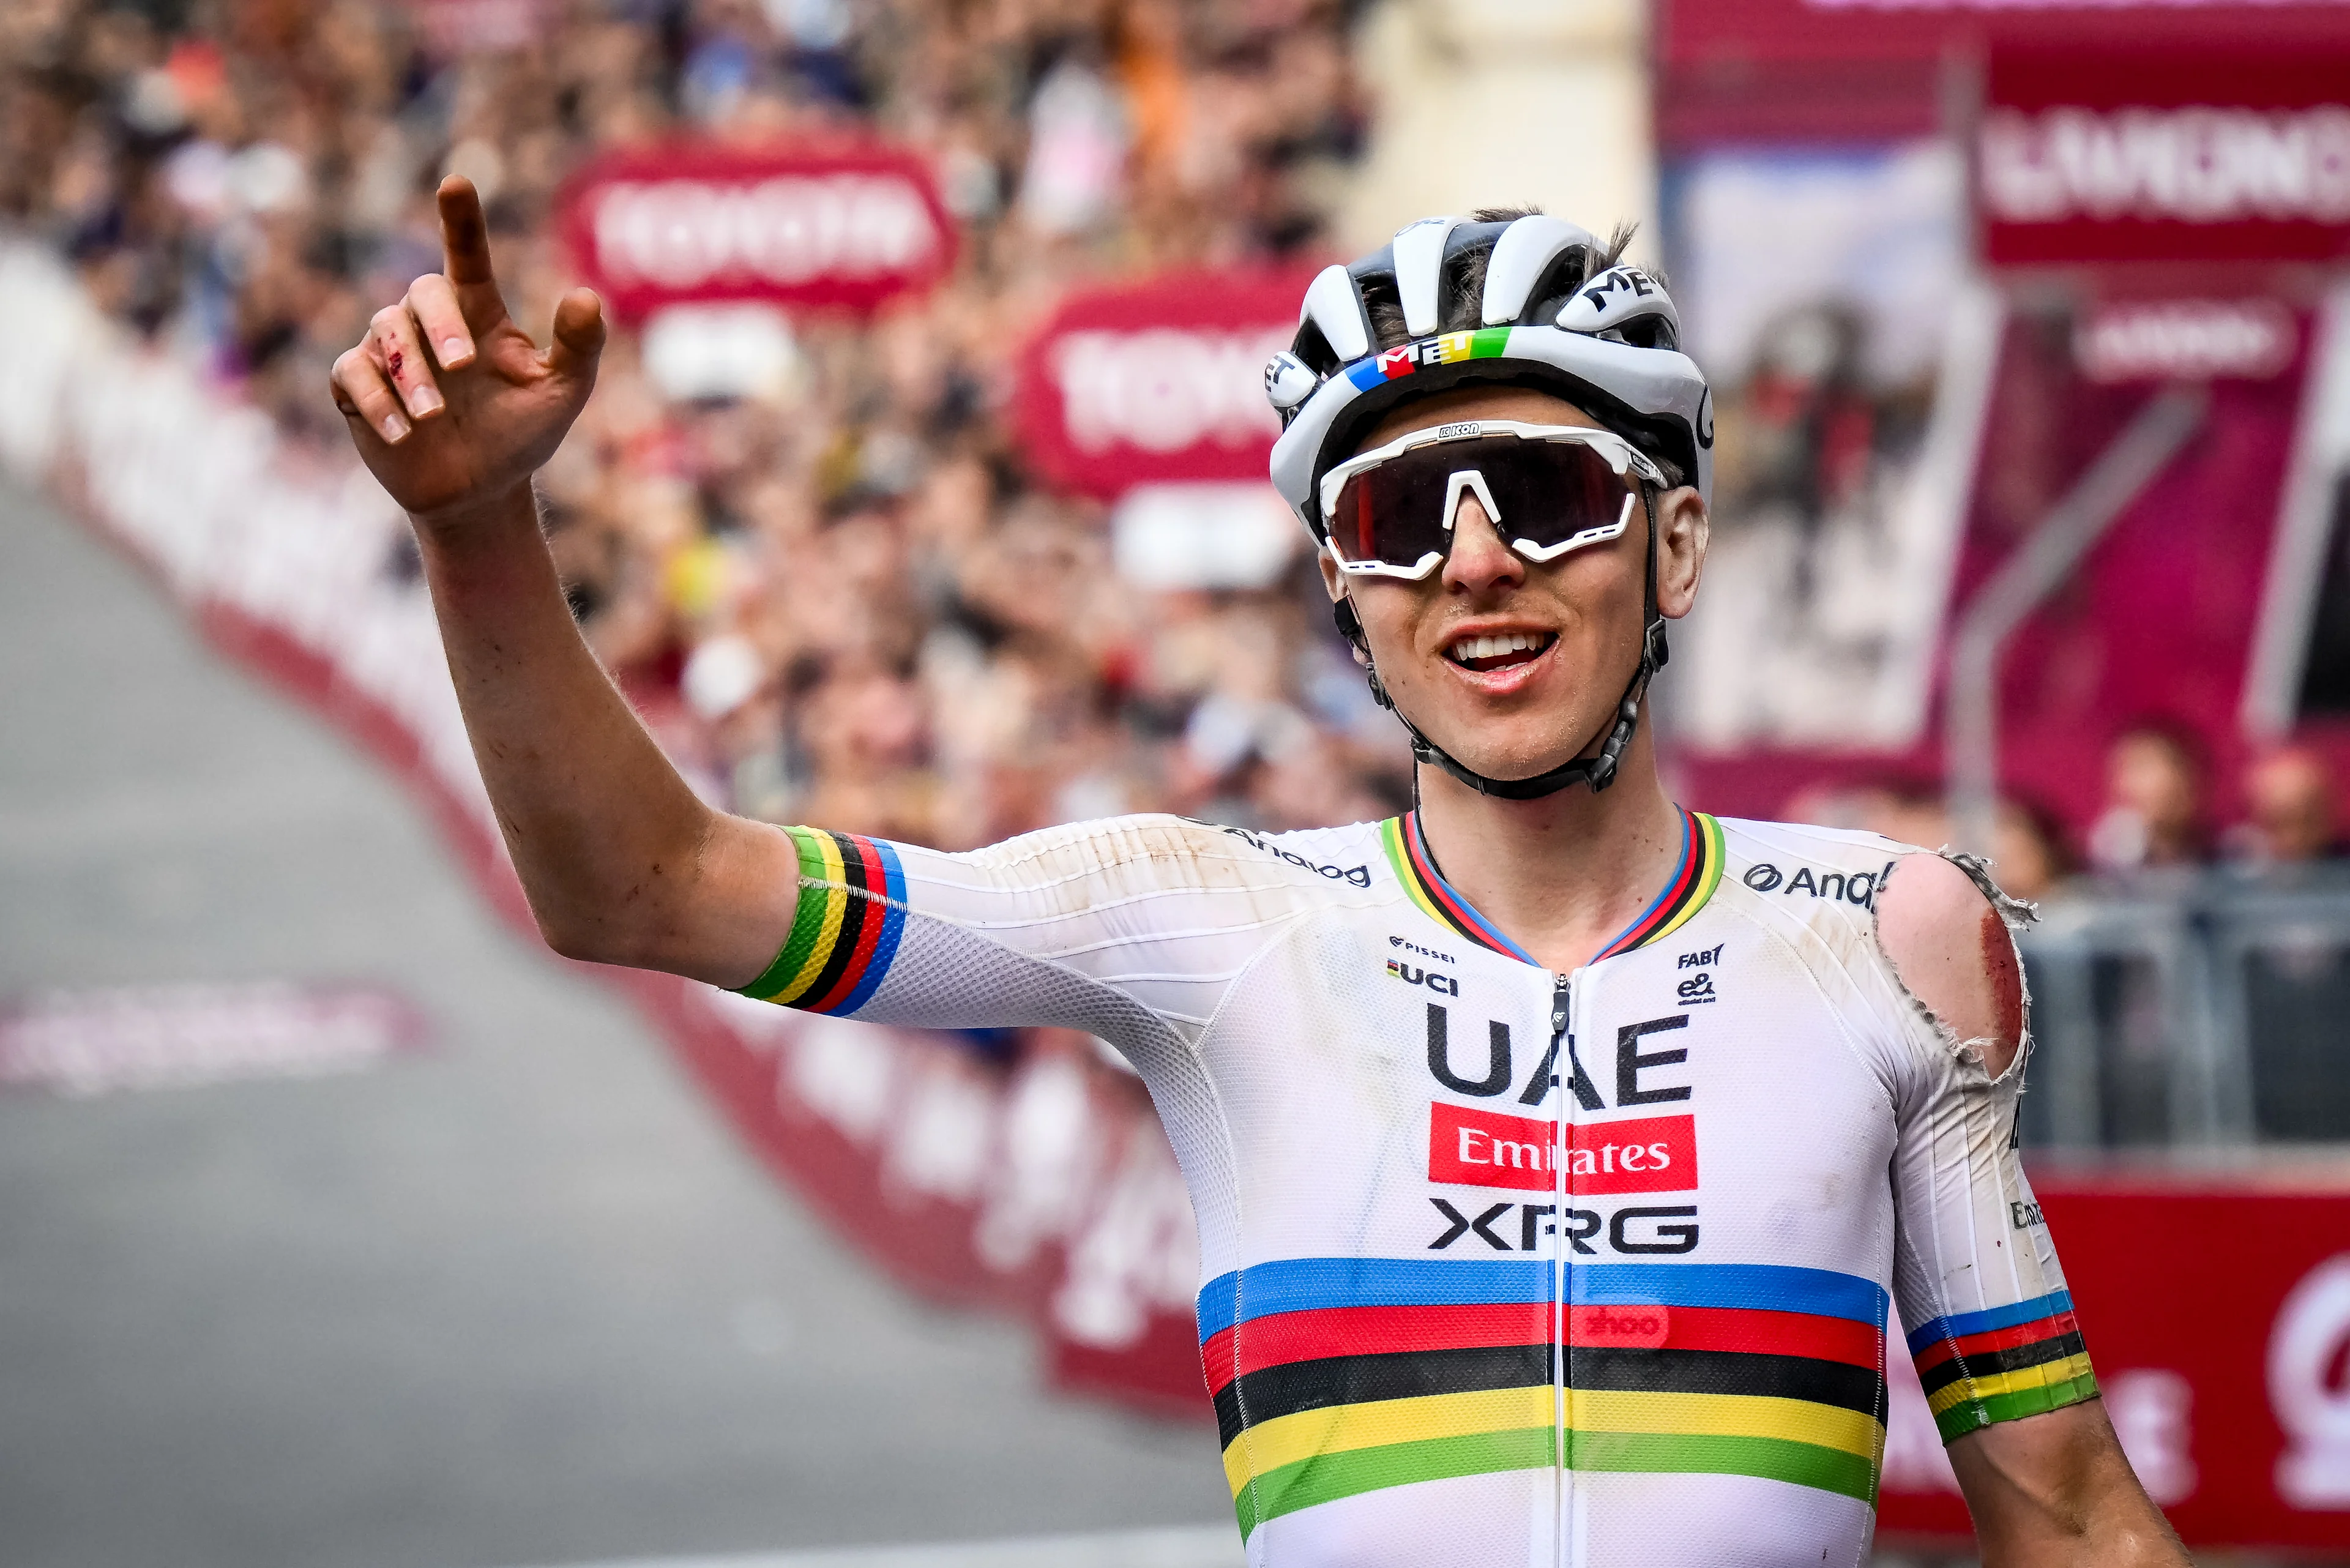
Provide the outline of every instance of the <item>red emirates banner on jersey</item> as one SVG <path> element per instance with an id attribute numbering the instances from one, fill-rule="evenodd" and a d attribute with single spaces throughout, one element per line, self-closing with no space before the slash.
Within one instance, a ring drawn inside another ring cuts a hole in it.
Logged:
<path id="1" fill-rule="evenodd" d="M 1267 358 L 1292 341 L 1310 272 L 1289 275 L 1170 274 L 1142 283 L 1087 291 L 1070 296 L 1023 354 L 1018 371 L 1015 416 L 1023 447 L 1042 475 L 1062 489 L 1111 498 L 1141 483 L 1263 481 L 1280 422 L 1264 398 L 1263 373 Z"/>
<path id="2" fill-rule="evenodd" d="M 2309 262 L 2350 258 L 2350 49 L 2260 56 L 2210 52 L 2144 54 L 2075 49 L 2058 52 L 1993 52 L 1975 146 L 1974 199 L 1985 256 L 1993 265 L 2031 265 L 2143 262 Z"/>
<path id="3" fill-rule="evenodd" d="M 613 154 L 589 163 L 565 187 L 559 218 L 561 231 L 591 283 L 619 315 L 634 319 L 671 303 L 761 299 L 795 306 L 869 309 L 892 296 L 931 286 L 952 263 L 955 234 L 927 164 L 909 152 L 876 146 L 754 149 L 674 143 L 659 149 Z"/>

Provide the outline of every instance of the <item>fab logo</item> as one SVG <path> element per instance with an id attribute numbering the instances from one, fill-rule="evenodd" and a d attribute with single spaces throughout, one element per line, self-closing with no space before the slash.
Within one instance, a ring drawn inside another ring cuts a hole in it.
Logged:
<path id="1" fill-rule="evenodd" d="M 1572 1195 L 1693 1190 L 1699 1183 L 1693 1115 L 1684 1115 L 1569 1126 L 1567 1144 L 1560 1147 L 1556 1123 L 1434 1102 L 1431 1106 L 1428 1174 L 1433 1182 L 1550 1192 L 1561 1186 L 1555 1161 L 1565 1161 L 1564 1189 Z"/>

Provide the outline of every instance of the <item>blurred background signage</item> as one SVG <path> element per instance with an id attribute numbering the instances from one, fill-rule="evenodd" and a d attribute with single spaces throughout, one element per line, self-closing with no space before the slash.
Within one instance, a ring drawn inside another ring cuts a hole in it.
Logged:
<path id="1" fill-rule="evenodd" d="M 588 280 L 623 318 L 640 318 L 667 305 L 719 301 L 765 301 L 787 306 L 868 309 L 897 295 L 926 288 L 944 274 L 954 254 L 954 232 L 926 163 L 913 154 L 878 147 L 754 149 L 681 143 L 598 158 L 572 179 L 562 198 L 559 223 Z"/>
<path id="2" fill-rule="evenodd" d="M 1016 393 L 1018 429 L 1030 460 L 1057 486 L 1107 498 L 1149 483 L 1245 482 L 1263 489 L 1272 445 L 1281 427 L 1263 393 L 1263 367 L 1296 332 L 1298 303 L 1311 273 L 1261 275 L 1189 273 L 1073 293 L 1031 342 L 1020 363 Z"/>
<path id="3" fill-rule="evenodd" d="M 2174 51 L 2147 55 L 2106 52 L 2095 57 L 2043 49 L 1992 53 L 1975 150 L 1975 204 L 1985 259 L 2002 265 L 2094 263 L 2324 261 L 2350 256 L 2350 55 L 2297 52 L 2290 57 Z"/>
<path id="4" fill-rule="evenodd" d="M 1308 272 L 1293 273 L 1180 273 L 1072 293 L 1024 351 L 1016 373 L 1014 413 L 1024 451 L 1041 476 L 1059 489 L 1114 501 L 1110 523 L 1114 559 L 1122 577 L 1147 587 L 1170 589 L 1260 588 L 1274 583 L 1297 552 L 1304 532 L 1263 480 L 1279 421 L 1263 396 L 1263 369 L 1270 356 L 1291 342 Z"/>

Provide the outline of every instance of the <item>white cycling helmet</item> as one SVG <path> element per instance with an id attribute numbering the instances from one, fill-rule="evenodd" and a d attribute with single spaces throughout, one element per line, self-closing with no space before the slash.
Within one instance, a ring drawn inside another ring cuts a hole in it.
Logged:
<path id="1" fill-rule="evenodd" d="M 1304 298 L 1296 339 L 1264 369 L 1266 392 L 1284 425 L 1270 461 L 1273 483 L 1318 540 L 1325 533 L 1316 501 L 1321 475 L 1350 453 L 1364 431 L 1399 402 L 1472 381 L 1516 382 L 1557 394 L 1669 464 L 1710 503 L 1713 413 L 1704 375 L 1679 348 L 1679 315 L 1661 284 L 1636 266 L 1601 265 L 1608 252 L 1589 232 L 1555 217 L 1534 213 L 1493 221 L 1436 216 L 1402 228 L 1387 247 L 1350 265 L 1333 264 L 1315 277 Z M 1381 350 L 1374 334 L 1367 296 L 1382 295 L 1399 305 L 1409 340 Z M 1485 267 L 1473 322 L 1460 281 L 1480 256 Z"/>
<path id="2" fill-rule="evenodd" d="M 1272 483 L 1319 542 L 1327 542 L 1318 498 L 1325 473 L 1347 458 L 1382 414 L 1405 400 L 1474 382 L 1527 385 L 1562 397 L 1657 460 L 1676 483 L 1693 484 L 1710 506 L 1714 426 L 1708 386 L 1695 363 L 1679 351 L 1679 317 L 1661 284 L 1641 269 L 1618 264 L 1588 231 L 1544 213 L 1426 218 L 1399 230 L 1387 247 L 1354 264 L 1327 266 L 1307 288 L 1293 348 L 1274 355 L 1264 370 L 1265 390 L 1284 425 L 1271 457 Z M 1669 655 L 1656 589 L 1658 544 L 1649 529 L 1644 637 L 1635 672 L 1602 732 L 1569 762 L 1529 778 L 1503 780 L 1478 774 L 1432 742 L 1385 691 L 1349 598 L 1333 607 L 1340 631 L 1358 649 L 1376 698 L 1406 725 L 1417 757 L 1487 795 L 1534 799 L 1579 783 L 1602 791 L 1614 781 L 1649 681 Z M 1372 297 L 1400 308 L 1406 340 L 1382 349 L 1373 326 Z M 1481 262 L 1483 276 L 1471 313 L 1468 286 Z"/>

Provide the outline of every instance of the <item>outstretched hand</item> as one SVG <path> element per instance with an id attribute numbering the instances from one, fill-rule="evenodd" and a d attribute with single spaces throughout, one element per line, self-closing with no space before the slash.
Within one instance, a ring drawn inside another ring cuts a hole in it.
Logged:
<path id="1" fill-rule="evenodd" d="M 606 333 L 598 298 L 591 290 L 573 289 L 556 306 L 551 341 L 543 351 L 509 318 L 494 277 L 480 199 L 470 182 L 452 176 L 437 191 L 444 251 L 443 271 L 417 277 L 401 302 L 377 312 L 365 339 L 338 358 L 332 371 L 333 394 L 363 461 L 397 503 L 420 520 L 448 518 L 511 493 L 551 457 L 591 392 Z"/>

